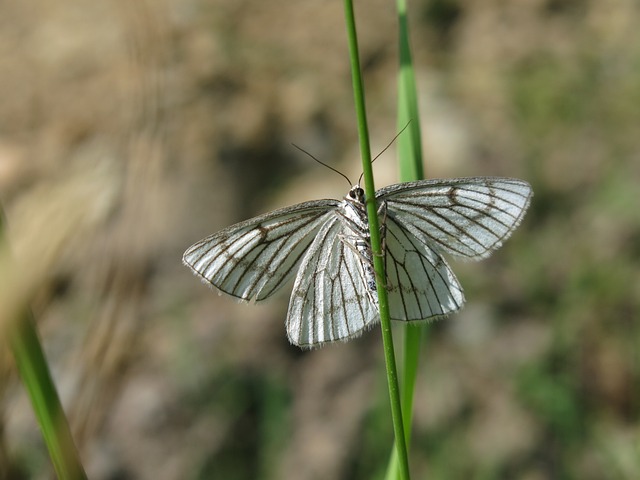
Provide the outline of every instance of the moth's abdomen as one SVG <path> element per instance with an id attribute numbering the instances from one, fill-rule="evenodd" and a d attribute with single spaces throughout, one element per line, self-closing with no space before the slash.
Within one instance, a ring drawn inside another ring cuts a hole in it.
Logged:
<path id="1" fill-rule="evenodd" d="M 362 279 L 366 286 L 367 294 L 374 305 L 378 308 L 378 300 L 372 251 L 370 239 L 370 233 L 365 203 L 348 198 L 339 206 L 339 212 L 346 227 L 346 231 L 351 233 L 344 236 L 343 240 L 347 245 L 351 249 L 356 253 L 360 263 Z"/>

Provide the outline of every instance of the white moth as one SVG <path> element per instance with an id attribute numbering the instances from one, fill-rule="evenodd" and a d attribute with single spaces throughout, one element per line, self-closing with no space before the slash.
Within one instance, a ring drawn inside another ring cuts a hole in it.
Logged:
<path id="1" fill-rule="evenodd" d="M 364 192 L 356 184 L 341 201 L 331 199 L 312 201 L 277 210 L 231 226 L 196 243 L 184 253 L 183 262 L 205 281 L 228 294 L 241 299 L 261 301 L 270 296 L 297 272 L 286 320 L 288 339 L 295 345 L 309 347 L 356 337 L 379 321 L 378 305 Z M 479 177 L 442 180 L 427 180 L 391 185 L 377 191 L 375 196 L 383 239 L 390 313 L 393 320 L 410 321 L 427 320 L 447 315 L 461 308 L 464 302 L 462 288 L 443 256 L 442 252 L 469 259 L 484 259 L 508 238 L 521 221 L 532 197 L 531 185 L 521 180 L 492 177 Z"/>

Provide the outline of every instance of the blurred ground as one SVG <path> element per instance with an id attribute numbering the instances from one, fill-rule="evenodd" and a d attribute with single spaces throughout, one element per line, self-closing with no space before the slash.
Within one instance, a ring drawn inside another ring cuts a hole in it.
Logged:
<path id="1" fill-rule="evenodd" d="M 381 479 L 392 440 L 379 335 L 375 330 L 352 342 L 305 353 L 287 344 L 284 329 L 287 292 L 260 306 L 241 305 L 206 288 L 179 263 L 183 250 L 201 237 L 249 216 L 303 200 L 344 195 L 345 182 L 290 146 L 292 141 L 355 178 L 360 171 L 341 2 L 191 0 L 86 2 L 77 1 L 11 0 L 0 5 L 0 194 L 17 254 L 30 259 L 38 286 L 32 307 L 91 479 Z M 536 195 L 523 225 L 497 255 L 479 264 L 453 264 L 466 290 L 468 303 L 461 313 L 431 326 L 425 344 L 416 395 L 412 466 L 415 479 L 628 479 L 640 476 L 638 426 L 639 392 L 640 214 L 638 210 L 640 99 L 640 10 L 634 1 L 527 0 L 523 2 L 437 0 L 408 2 L 422 108 L 427 176 L 507 175 L 529 180 Z M 392 3 L 374 0 L 357 4 L 374 151 L 379 151 L 395 134 L 396 23 Z M 49 462 L 24 393 L 6 354 L 3 361 L 0 451 L 5 478 L 49 478 Z M 392 149 L 376 162 L 377 186 L 397 182 Z M 65 247 L 45 250 L 60 240 Z"/>

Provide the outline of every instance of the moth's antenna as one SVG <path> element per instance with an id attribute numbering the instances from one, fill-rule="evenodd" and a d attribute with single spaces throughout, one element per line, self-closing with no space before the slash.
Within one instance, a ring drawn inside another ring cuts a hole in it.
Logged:
<path id="1" fill-rule="evenodd" d="M 371 162 L 372 164 L 391 146 L 410 124 L 411 120 L 410 119 L 407 123 L 393 138 L 385 147 Z M 364 174 L 364 171 L 360 176 L 358 182 L 359 185 L 361 181 Z"/>
<path id="2" fill-rule="evenodd" d="M 292 147 L 293 146 L 310 157 L 311 158 L 318 163 L 322 165 L 345 178 L 349 185 L 349 187 L 352 187 L 353 185 L 350 180 L 346 175 L 334 168 L 318 159 L 310 153 L 297 145 L 292 143 Z"/>

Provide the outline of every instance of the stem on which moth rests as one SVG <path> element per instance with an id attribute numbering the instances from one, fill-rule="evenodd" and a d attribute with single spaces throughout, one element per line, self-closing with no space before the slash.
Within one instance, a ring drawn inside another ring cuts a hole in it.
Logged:
<path id="1" fill-rule="evenodd" d="M 352 0 L 345 0 L 345 18 L 348 37 L 352 79 L 360 145 L 363 168 L 364 188 L 367 201 L 367 213 L 378 297 L 381 327 L 393 426 L 400 473 L 403 480 L 409 480 L 410 476 L 399 389 L 388 301 L 385 282 L 386 277 L 380 239 L 372 164 L 364 95 L 364 88 L 361 75 L 355 19 Z"/>

